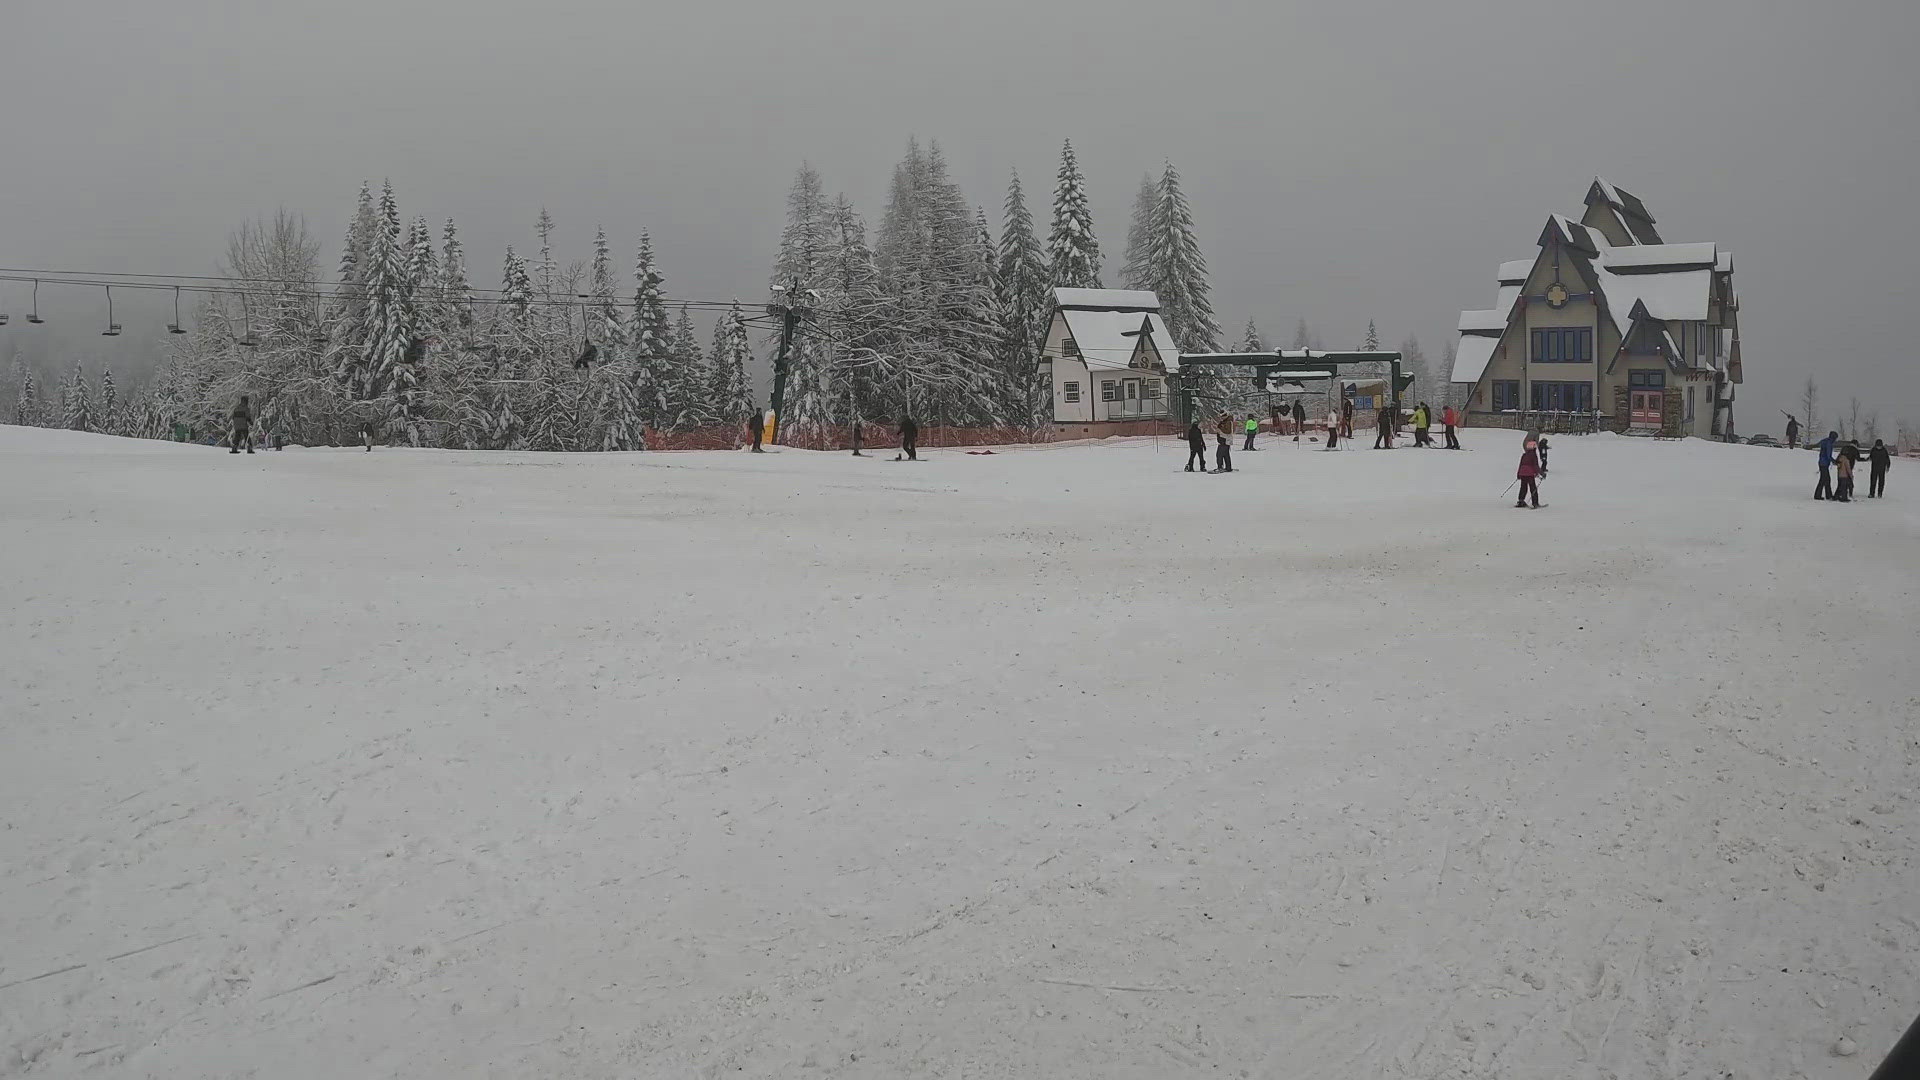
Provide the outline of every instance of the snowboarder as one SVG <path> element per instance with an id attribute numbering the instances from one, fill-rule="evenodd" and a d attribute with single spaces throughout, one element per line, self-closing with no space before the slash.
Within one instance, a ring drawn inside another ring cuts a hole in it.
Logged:
<path id="1" fill-rule="evenodd" d="M 1528 435 L 1517 471 L 1520 489 L 1515 508 L 1526 508 L 1530 497 L 1532 508 L 1540 508 L 1538 485 L 1538 479 L 1542 471 L 1539 457 L 1538 444 L 1534 436 Z"/>
<path id="2" fill-rule="evenodd" d="M 1341 401 L 1340 414 L 1340 436 L 1349 440 L 1353 438 L 1353 426 L 1354 404 L 1351 398 L 1343 397 Z"/>
<path id="3" fill-rule="evenodd" d="M 1216 473 L 1233 472 L 1231 461 L 1231 443 L 1234 425 L 1230 414 L 1223 412 L 1218 419 L 1216 429 Z"/>
<path id="4" fill-rule="evenodd" d="M 1305 412 L 1300 399 L 1296 398 L 1292 405 L 1293 431 L 1293 441 L 1299 443 L 1305 420 Z"/>
<path id="5" fill-rule="evenodd" d="M 917 442 L 918 428 L 916 423 L 908 416 L 903 416 L 899 426 L 899 436 L 901 443 L 901 452 L 905 459 L 911 461 L 917 461 Z"/>
<path id="6" fill-rule="evenodd" d="M 1431 415 L 1427 405 L 1423 402 L 1416 405 L 1414 412 L 1414 421 L 1416 446 L 1431 448 L 1430 431 L 1430 423 Z"/>
<path id="7" fill-rule="evenodd" d="M 1876 439 L 1869 453 L 1870 473 L 1869 498 L 1883 498 L 1886 476 L 1890 468 L 1891 455 L 1883 440 Z"/>
<path id="8" fill-rule="evenodd" d="M 1184 471 L 1193 472 L 1197 461 L 1200 473 L 1207 473 L 1205 442 L 1201 427 L 1197 420 L 1190 423 L 1186 433 L 1186 440 L 1189 446 L 1190 452 Z"/>
<path id="9" fill-rule="evenodd" d="M 1791 414 L 1786 414 L 1788 419 L 1785 431 L 1787 445 L 1790 449 L 1796 448 L 1800 429 L 1800 425 L 1796 417 Z"/>
<path id="10" fill-rule="evenodd" d="M 1451 406 L 1447 406 L 1443 411 L 1444 434 L 1446 442 L 1444 448 L 1452 450 L 1462 449 L 1457 438 L 1456 429 L 1459 418 L 1458 412 Z"/>
<path id="11" fill-rule="evenodd" d="M 251 454 L 255 453 L 250 431 L 252 420 L 252 413 L 247 395 L 241 395 L 230 415 L 232 428 L 230 439 L 230 453 L 239 454 L 242 442 L 246 447 L 246 453 Z"/>
<path id="12" fill-rule="evenodd" d="M 1838 438 L 1836 431 L 1831 431 L 1818 444 L 1818 464 L 1820 476 L 1814 495 L 1815 500 L 1828 500 L 1832 494 L 1830 471 L 1833 463 L 1835 444 Z"/>
<path id="13" fill-rule="evenodd" d="M 1255 417 L 1249 412 L 1245 422 L 1245 444 L 1243 448 L 1246 452 L 1255 450 L 1254 444 L 1259 425 Z"/>

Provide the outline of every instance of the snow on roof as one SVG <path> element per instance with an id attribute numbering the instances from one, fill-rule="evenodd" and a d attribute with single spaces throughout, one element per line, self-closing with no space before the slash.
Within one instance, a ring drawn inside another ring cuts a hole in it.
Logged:
<path id="1" fill-rule="evenodd" d="M 1616 207 L 1624 206 L 1619 194 L 1612 184 L 1603 178 L 1595 177 L 1595 184 L 1600 190 L 1603 198 Z"/>
<path id="2" fill-rule="evenodd" d="M 1717 266 L 1719 259 L 1717 246 L 1710 242 L 1650 245 L 1637 245 L 1611 248 L 1606 251 L 1605 262 L 1608 269 L 1620 273 L 1630 273 L 1641 270 L 1656 270 L 1669 267 L 1696 266 Z"/>
<path id="3" fill-rule="evenodd" d="M 1624 335 L 1636 302 L 1644 304 L 1647 315 L 1660 320 L 1703 320 L 1708 318 L 1712 270 L 1696 269 L 1651 273 L 1617 274 L 1605 271 L 1607 262 L 1619 248 L 1603 256 L 1599 284 L 1617 328 Z"/>
<path id="4" fill-rule="evenodd" d="M 1715 265 L 1715 270 L 1719 272 L 1731 273 L 1733 269 L 1731 253 L 1722 249 L 1718 254 Z"/>
<path id="5" fill-rule="evenodd" d="M 1532 258 L 1504 261 L 1499 266 L 1497 281 L 1502 284 L 1522 284 L 1530 274 L 1536 259 Z"/>
<path id="6" fill-rule="evenodd" d="M 1068 288 L 1054 288 L 1056 303 L 1059 307 L 1104 310 L 1157 311 L 1161 306 L 1155 292 L 1142 290 L 1119 290 Z"/>
<path id="7" fill-rule="evenodd" d="M 1172 336 L 1156 311 L 1092 310 L 1062 305 L 1061 314 L 1066 320 L 1069 332 L 1089 370 L 1127 369 L 1140 345 L 1143 318 L 1149 326 L 1151 339 L 1150 348 L 1169 371 L 1178 370 L 1179 358 Z M 1103 290 L 1063 290 L 1056 292 L 1108 292 Z M 1152 297 L 1151 293 L 1122 294 Z"/>
<path id="8" fill-rule="evenodd" d="M 1461 312 L 1456 329 L 1461 332 L 1478 331 L 1501 331 L 1505 329 L 1508 319 L 1508 310 L 1496 308 L 1479 310 L 1465 310 Z"/>
<path id="9" fill-rule="evenodd" d="M 1451 382 L 1478 383 L 1499 342 L 1498 336 L 1470 335 L 1461 335 L 1457 348 Z"/>
<path id="10" fill-rule="evenodd" d="M 1502 327 L 1510 315 L 1520 295 L 1522 286 L 1515 284 L 1503 284 L 1500 288 L 1495 308 L 1502 314 Z"/>

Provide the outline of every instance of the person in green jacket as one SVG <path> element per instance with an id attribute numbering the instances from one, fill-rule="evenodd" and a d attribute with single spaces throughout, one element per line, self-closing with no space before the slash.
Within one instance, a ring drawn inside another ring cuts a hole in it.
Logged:
<path id="1" fill-rule="evenodd" d="M 1258 422 L 1251 412 L 1247 417 L 1245 423 L 1245 443 L 1243 449 L 1250 452 L 1255 449 L 1254 443 L 1258 428 Z"/>
<path id="2" fill-rule="evenodd" d="M 1417 405 L 1414 411 L 1413 419 L 1416 446 L 1431 447 L 1430 432 L 1430 411 L 1427 405 L 1423 402 Z"/>

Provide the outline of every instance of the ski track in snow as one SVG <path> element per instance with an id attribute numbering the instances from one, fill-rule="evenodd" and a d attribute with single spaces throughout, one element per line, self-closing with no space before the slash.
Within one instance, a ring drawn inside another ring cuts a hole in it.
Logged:
<path id="1" fill-rule="evenodd" d="M 910 473 L 840 454 L 559 455 L 296 450 L 237 458 L 207 449 L 0 426 L 0 534 L 8 605 L 0 624 L 0 1076 L 459 1077 L 1859 1077 L 1919 1011 L 1920 676 L 1912 668 L 1920 519 L 1896 471 L 1890 502 L 1812 503 L 1812 456 L 1759 448 L 1569 437 L 1555 442 L 1551 511 L 1515 514 L 1500 497 L 1519 452 L 1514 432 L 1464 431 L 1471 453 L 1328 453 L 1275 440 L 1220 483 L 1182 474 L 1179 442 L 1134 440 L 978 456 L 932 448 Z M 1862 1057 L 1828 1054 L 1846 1034 Z"/>

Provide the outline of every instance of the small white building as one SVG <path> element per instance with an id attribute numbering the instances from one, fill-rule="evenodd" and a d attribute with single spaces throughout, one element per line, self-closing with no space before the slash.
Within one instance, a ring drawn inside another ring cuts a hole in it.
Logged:
<path id="1" fill-rule="evenodd" d="M 1179 369 L 1179 355 L 1162 317 L 1158 298 L 1150 291 L 1056 288 L 1056 308 L 1044 342 L 1043 362 L 1050 364 L 1054 422 L 1065 437 L 1100 437 L 1156 431 L 1170 418 L 1173 406 L 1166 377 Z"/>

